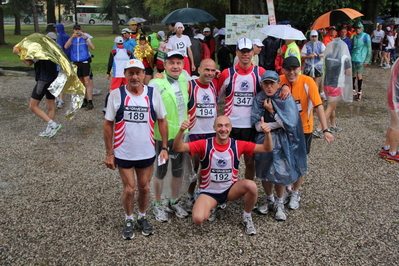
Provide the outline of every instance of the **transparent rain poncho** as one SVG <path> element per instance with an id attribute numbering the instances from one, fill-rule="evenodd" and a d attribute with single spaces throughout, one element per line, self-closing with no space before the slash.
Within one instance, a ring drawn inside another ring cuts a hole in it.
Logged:
<path id="1" fill-rule="evenodd" d="M 342 100 L 346 102 L 353 102 L 352 85 L 352 72 L 351 57 L 346 43 L 339 38 L 335 38 L 332 42 L 328 43 L 328 44 L 324 53 L 324 69 L 322 79 L 322 84 L 323 86 L 329 101 L 335 101 Z M 329 92 L 334 92 L 330 94 Z"/>
<path id="2" fill-rule="evenodd" d="M 313 78 L 315 77 L 315 70 L 317 70 L 322 73 L 323 65 L 323 58 L 321 57 L 316 57 L 316 56 L 311 58 L 305 59 L 304 73 L 309 73 L 309 76 Z M 322 47 L 323 47 L 323 43 L 319 41 L 315 42 L 307 42 L 304 47 L 303 49 L 307 49 L 305 55 L 309 55 L 313 53 L 320 54 L 324 53 L 323 52 Z"/>

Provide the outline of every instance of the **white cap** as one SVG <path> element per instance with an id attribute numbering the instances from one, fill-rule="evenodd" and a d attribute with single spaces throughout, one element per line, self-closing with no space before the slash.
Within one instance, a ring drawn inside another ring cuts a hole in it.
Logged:
<path id="1" fill-rule="evenodd" d="M 316 30 L 312 30 L 310 33 L 310 36 L 318 36 L 318 32 Z"/>
<path id="2" fill-rule="evenodd" d="M 203 32 L 210 32 L 211 31 L 209 27 L 205 27 L 203 30 Z"/>
<path id="3" fill-rule="evenodd" d="M 165 35 L 164 31 L 158 31 L 157 34 L 162 38 L 160 39 L 165 40 Z"/>
<path id="4" fill-rule="evenodd" d="M 387 26 L 389 27 L 386 27 L 386 30 L 389 31 L 391 30 L 391 27 Z"/>
<path id="5" fill-rule="evenodd" d="M 260 39 L 253 39 L 252 41 L 254 45 L 257 45 L 259 47 L 263 47 L 264 46 Z"/>
<path id="6" fill-rule="evenodd" d="M 131 32 L 129 28 L 124 28 L 123 30 L 122 28 L 121 34 L 128 33 L 130 33 Z"/>
<path id="7" fill-rule="evenodd" d="M 204 40 L 205 38 L 206 37 L 202 34 L 200 33 L 196 35 L 193 37 L 196 39 Z"/>
<path id="8" fill-rule="evenodd" d="M 134 67 L 141 68 L 139 69 L 145 70 L 145 68 L 143 64 L 140 60 L 136 59 L 132 59 L 130 60 L 126 63 L 124 70 L 125 69 L 126 69 Z"/>
<path id="9" fill-rule="evenodd" d="M 174 27 L 177 29 L 177 28 L 182 27 L 184 32 L 185 27 L 184 26 L 181 22 L 176 22 Z"/>
<path id="10" fill-rule="evenodd" d="M 247 38 L 243 38 L 239 39 L 239 40 L 237 44 L 237 49 L 240 51 L 244 49 L 253 50 L 253 45 L 251 40 Z"/>
<path id="11" fill-rule="evenodd" d="M 116 36 L 114 42 L 118 44 L 123 44 L 123 38 L 120 36 L 117 37 Z"/>
<path id="12" fill-rule="evenodd" d="M 54 32 L 51 32 L 47 33 L 47 36 L 54 40 L 58 39 L 57 38 L 57 36 Z"/>
<path id="13" fill-rule="evenodd" d="M 166 59 L 168 59 L 172 57 L 176 57 L 180 59 L 184 59 L 184 56 L 178 51 L 171 51 L 167 53 L 167 55 Z"/>

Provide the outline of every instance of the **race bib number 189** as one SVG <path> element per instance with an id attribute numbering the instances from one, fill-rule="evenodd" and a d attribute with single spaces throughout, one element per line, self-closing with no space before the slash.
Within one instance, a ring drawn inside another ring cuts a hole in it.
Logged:
<path id="1" fill-rule="evenodd" d="M 124 115 L 123 119 L 127 122 L 142 123 L 147 123 L 148 119 L 148 107 L 127 106 L 126 106 L 124 106 Z"/>

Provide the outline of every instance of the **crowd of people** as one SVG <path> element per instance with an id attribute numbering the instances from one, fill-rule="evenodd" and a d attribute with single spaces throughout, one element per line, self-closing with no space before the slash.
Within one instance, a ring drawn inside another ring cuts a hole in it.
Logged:
<path id="1" fill-rule="evenodd" d="M 181 219 L 191 215 L 194 223 L 200 225 L 207 220 L 214 221 L 218 210 L 226 207 L 226 202 L 244 198 L 243 223 L 246 234 L 253 235 L 257 232 L 252 220 L 252 211 L 262 214 L 274 213 L 276 221 L 285 221 L 287 217 L 286 206 L 293 211 L 300 207 L 300 188 L 308 171 L 307 160 L 313 137 L 322 138 L 327 142 L 335 141 L 332 133 L 343 131 L 336 123 L 336 108 L 339 101 L 362 100 L 364 67 L 379 60 L 382 68 L 388 68 L 397 42 L 393 27 L 387 27 L 384 33 L 381 26 L 370 35 L 364 32 L 364 27 L 359 21 L 350 32 L 346 26 L 330 27 L 324 37 L 321 31 L 311 30 L 308 34 L 309 40 L 299 44 L 294 40 L 282 40 L 269 36 L 263 40 L 242 38 L 233 46 L 225 45 L 225 30 L 191 27 L 178 22 L 172 25 L 170 33 L 160 31 L 147 35 L 137 22 L 131 21 L 129 27 L 122 30 L 121 35 L 116 37 L 110 53 L 106 75 L 111 81 L 104 109 L 104 137 L 106 153 L 105 164 L 109 169 L 118 169 L 123 184 L 122 203 L 125 214 L 123 239 L 133 239 L 137 226 L 145 237 L 155 233 L 146 214 L 150 204 L 150 183 L 153 179 L 154 202 L 152 209 L 156 221 L 167 222 L 171 212 Z M 83 32 L 81 25 L 74 25 L 72 37 L 65 36 L 64 28 L 57 24 L 58 37 L 50 31 L 47 36 L 56 40 L 76 67 L 78 76 L 87 89 L 82 108 L 94 109 L 92 100 L 93 90 L 90 49 L 95 49 L 89 34 Z M 53 121 L 55 116 L 54 97 L 46 89 L 56 77 L 56 66 L 45 60 L 23 60 L 28 65 L 35 64 L 37 83 L 31 97 L 30 109 L 49 125 L 39 136 L 52 137 L 62 126 Z M 398 141 L 396 127 L 392 126 L 387 130 L 387 140 L 380 154 L 392 161 L 399 161 L 396 149 Z M 189 154 L 196 174 L 183 198 L 180 191 L 186 166 L 184 154 Z M 397 127 L 396 108 L 396 89 L 391 89 L 391 122 Z M 244 180 L 239 180 L 239 165 L 242 154 L 245 164 Z M 255 178 L 261 181 L 266 198 L 259 198 Z M 48 115 L 37 106 L 46 94 Z M 136 187 L 138 191 L 138 213 L 136 219 L 133 213 Z M 167 185 L 172 193 L 166 202 L 162 198 L 162 192 Z M 320 123 L 315 128 L 313 116 L 314 111 Z M 170 172 L 170 182 L 163 182 Z M 19 55 L 20 51 L 14 46 L 14 53 Z M 327 108 L 323 107 L 323 100 L 327 100 Z M 224 114 L 218 117 L 218 109 Z M 182 141 L 187 134 L 188 142 Z"/>

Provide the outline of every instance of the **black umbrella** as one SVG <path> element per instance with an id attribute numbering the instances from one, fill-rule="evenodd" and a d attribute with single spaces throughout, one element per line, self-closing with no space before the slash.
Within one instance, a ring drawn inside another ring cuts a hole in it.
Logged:
<path id="1" fill-rule="evenodd" d="M 218 20 L 217 19 L 207 12 L 200 9 L 194 8 L 181 8 L 183 9 L 178 9 L 173 11 L 166 16 L 162 21 L 162 23 L 166 24 L 180 22 L 184 23 L 197 22 L 205 22 L 209 21 Z"/>

